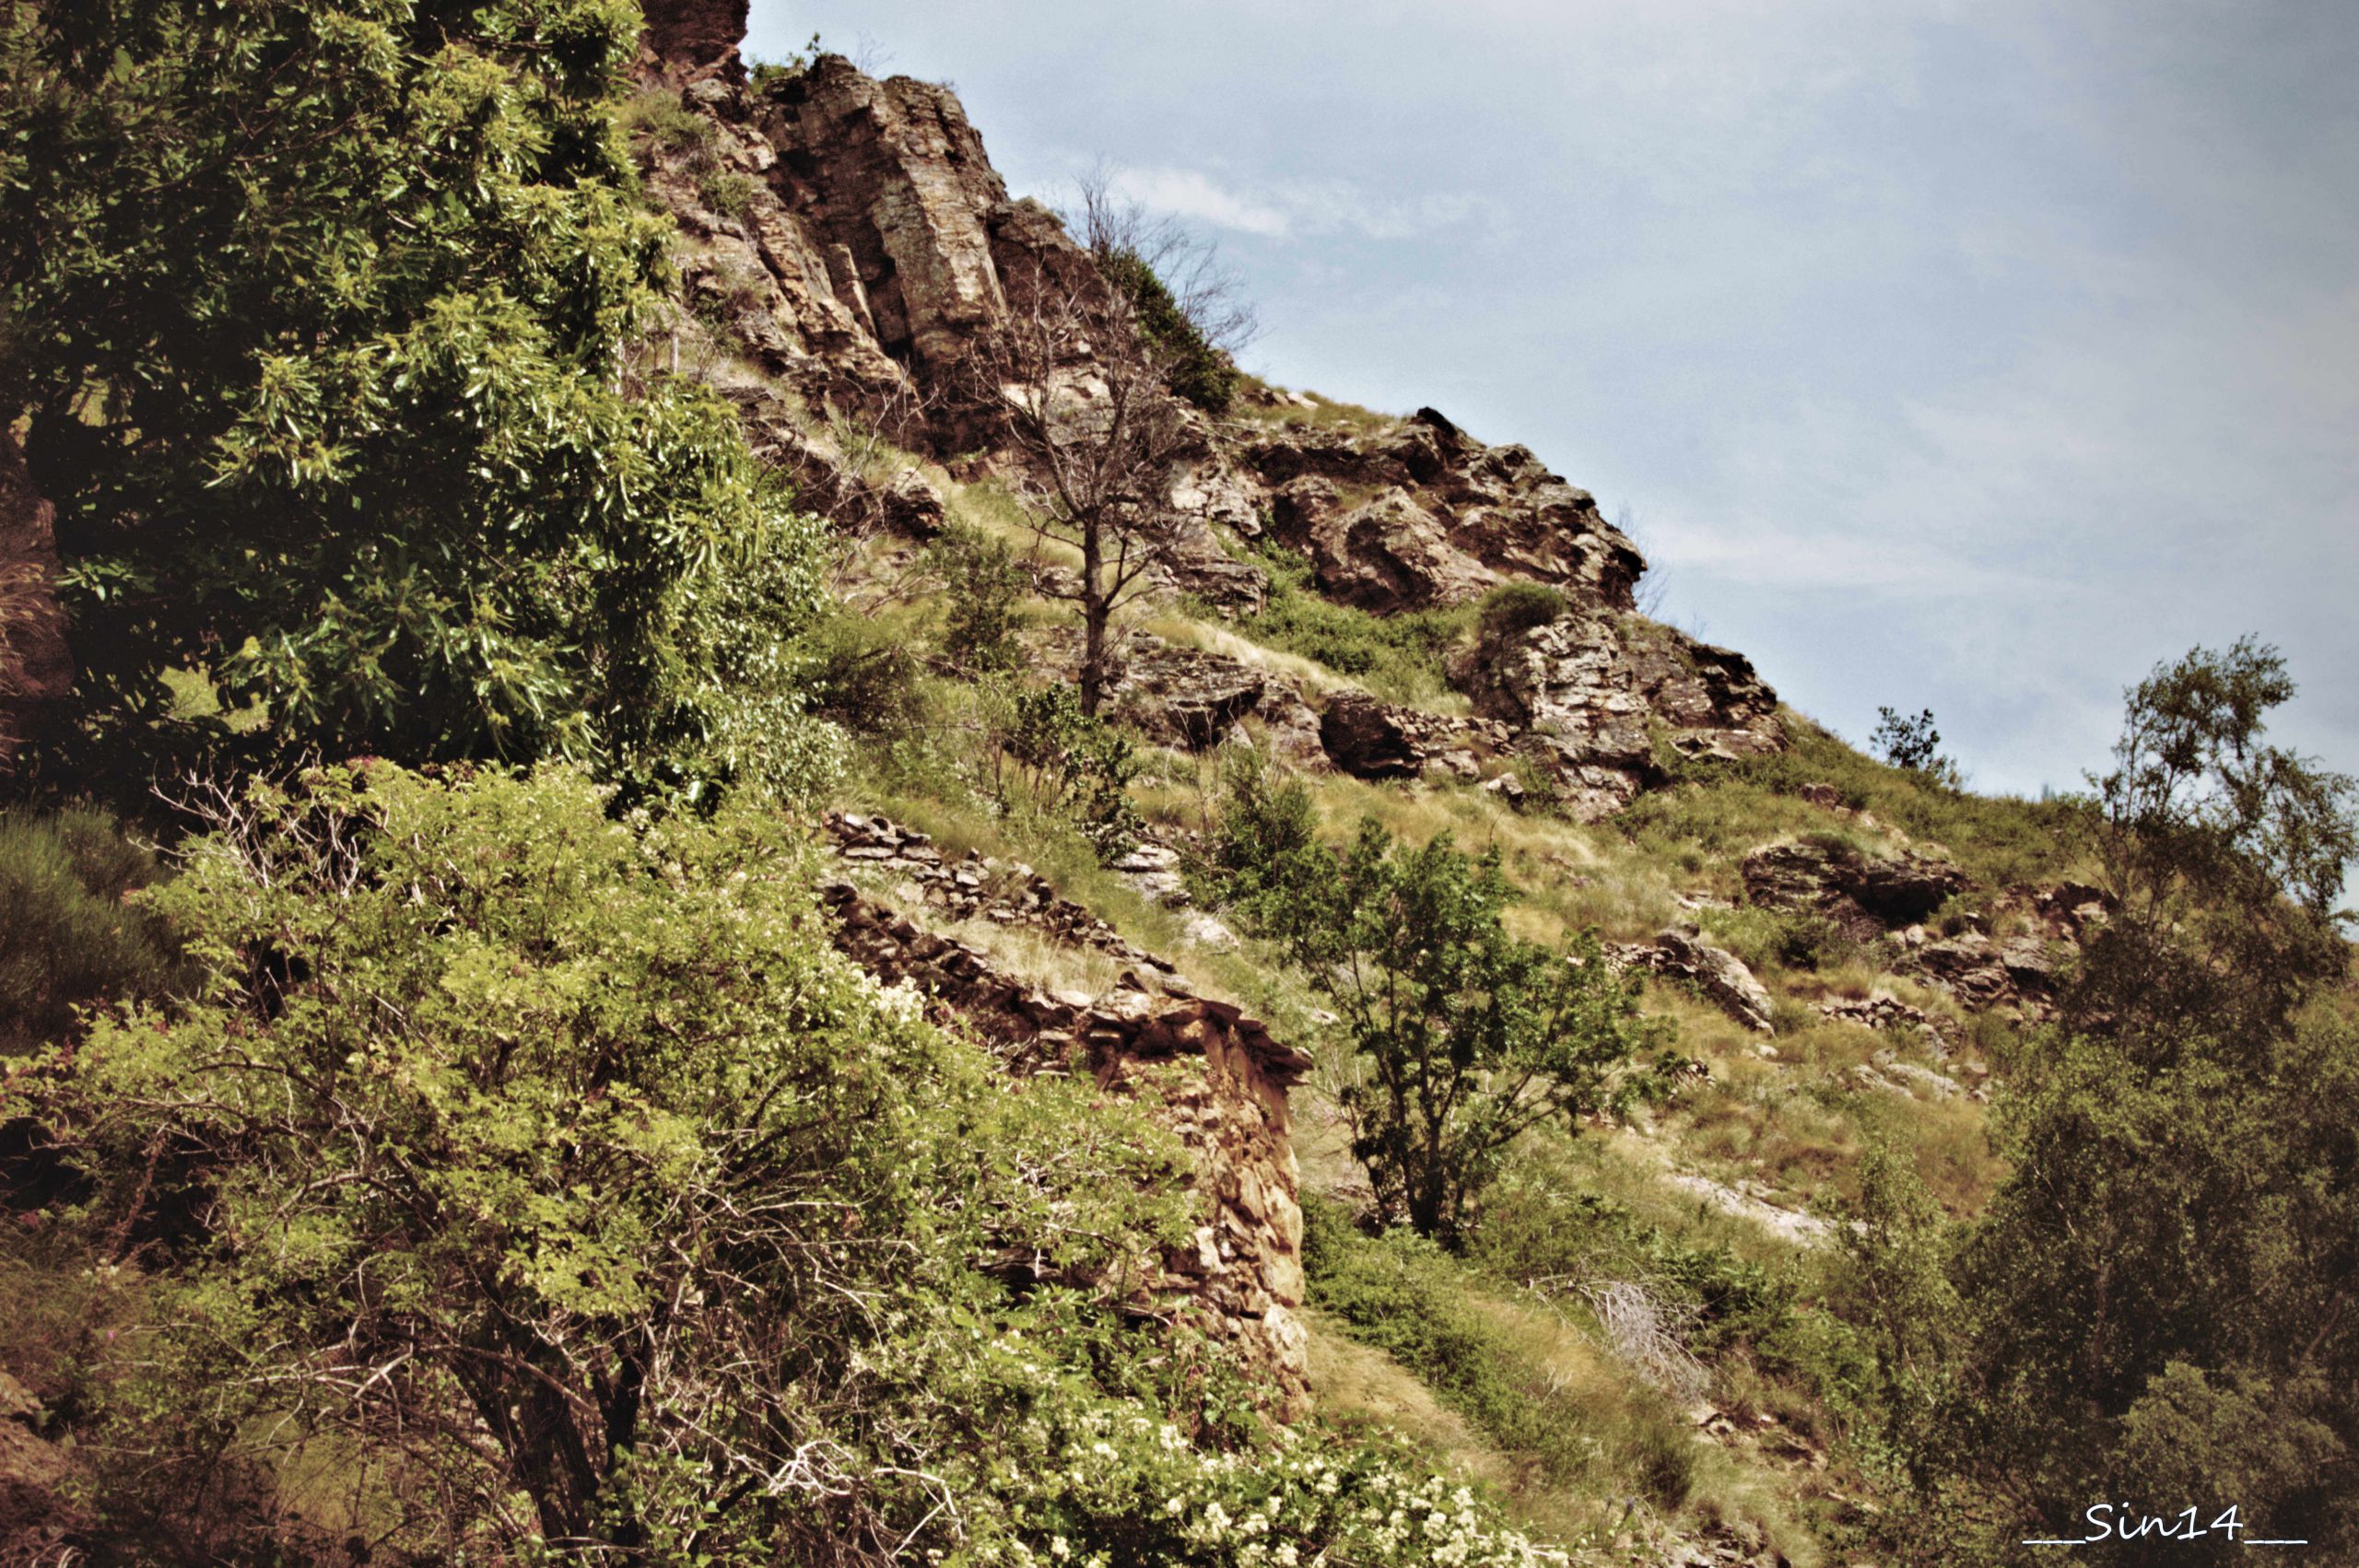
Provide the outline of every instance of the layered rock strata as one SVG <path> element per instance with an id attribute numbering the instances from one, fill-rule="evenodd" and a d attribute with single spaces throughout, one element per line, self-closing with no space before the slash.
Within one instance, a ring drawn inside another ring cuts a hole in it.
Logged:
<path id="1" fill-rule="evenodd" d="M 1746 1029 L 1765 1035 L 1775 1033 L 1771 1018 L 1771 999 L 1754 973 L 1735 955 L 1702 941 L 1696 928 L 1672 928 L 1661 932 L 1651 943 L 1620 944 L 1610 950 L 1609 956 L 1618 966 L 1637 968 L 1686 985 Z"/>
<path id="2" fill-rule="evenodd" d="M 1145 1091 L 1144 1103 L 1178 1137 L 1195 1162 L 1201 1220 L 1188 1244 L 1168 1254 L 1139 1311 L 1177 1314 L 1234 1345 L 1268 1376 L 1272 1409 L 1289 1421 L 1308 1408 L 1307 1335 L 1297 1315 L 1303 1297 L 1298 1171 L 1292 1150 L 1288 1094 L 1311 1061 L 1231 1003 L 1183 994 L 1187 984 L 1097 924 L 1073 919 L 1070 906 L 1027 872 L 1017 879 L 1026 891 L 1012 904 L 985 891 L 1003 870 L 991 860 L 947 860 L 921 835 L 878 818 L 838 813 L 828 823 L 844 869 L 921 890 L 925 906 L 993 918 L 993 910 L 1150 966 L 1151 978 L 1131 974 L 1106 996 L 1048 990 L 1008 971 L 978 948 L 922 925 L 847 875 L 823 886 L 839 949 L 884 982 L 909 985 L 929 999 L 943 1022 L 981 1038 L 1015 1074 L 1087 1074 L 1111 1092 Z"/>

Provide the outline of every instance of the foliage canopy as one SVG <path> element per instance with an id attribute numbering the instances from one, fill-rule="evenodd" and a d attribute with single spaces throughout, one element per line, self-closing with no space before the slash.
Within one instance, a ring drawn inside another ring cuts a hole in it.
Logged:
<path id="1" fill-rule="evenodd" d="M 26 460 L 56 513 L 87 722 L 130 743 L 167 714 L 166 671 L 205 673 L 237 710 L 260 703 L 279 743 L 413 758 L 566 755 L 645 772 L 725 728 L 727 658 L 696 601 L 734 572 L 777 570 L 790 622 L 808 613 L 814 587 L 793 579 L 808 542 L 761 497 L 730 413 L 702 390 L 627 373 L 627 346 L 665 281 L 666 225 L 639 207 L 614 118 L 640 27 L 628 0 L 346 0 L 322 5 L 99 0 L 7 7 L 0 36 L 0 429 L 24 423 Z"/>

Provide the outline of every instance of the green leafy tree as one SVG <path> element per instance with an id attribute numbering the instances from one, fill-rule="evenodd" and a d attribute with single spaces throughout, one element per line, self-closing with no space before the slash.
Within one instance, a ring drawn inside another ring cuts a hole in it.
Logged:
<path id="1" fill-rule="evenodd" d="M 1004 673 L 1022 663 L 1023 650 L 1017 635 L 1023 625 L 1023 605 L 1029 590 L 1029 577 L 1007 543 L 970 525 L 953 523 L 928 547 L 927 563 L 943 586 L 946 602 L 940 642 L 943 656 L 960 672 L 980 674 Z"/>
<path id="2" fill-rule="evenodd" d="M 1231 906 L 1238 919 L 1250 927 L 1267 930 L 1275 924 L 1289 888 L 1318 869 L 1309 858 L 1324 855 L 1317 840 L 1318 811 L 1308 786 L 1298 778 L 1282 776 L 1260 751 L 1231 747 L 1223 752 L 1220 775 L 1221 804 L 1207 852 L 1196 873 L 1212 901 Z"/>
<path id="3" fill-rule="evenodd" d="M 1931 709 L 1924 709 L 1912 718 L 1887 707 L 1879 708 L 1879 722 L 1870 738 L 1870 743 L 1890 766 L 1922 775 L 1938 785 L 1954 790 L 1962 786 L 1962 774 L 1956 761 L 1939 753 L 1940 737 Z"/>
<path id="4" fill-rule="evenodd" d="M 2282 1537 L 2349 1539 L 2359 1493 L 2359 1199 L 2349 1178 L 2359 1141 L 2359 1028 L 2343 982 L 2349 955 L 2331 906 L 2354 851 L 2351 782 L 2263 741 L 2265 715 L 2294 693 L 2276 652 L 2245 640 L 2224 653 L 2198 649 L 2133 689 L 2114 769 L 2097 781 L 2096 844 L 2113 913 L 2091 937 L 2060 1024 L 2020 1053 L 1996 1112 L 2012 1172 L 1964 1247 L 1954 1275 L 1965 1303 L 1959 1387 L 1928 1468 L 1959 1518 L 1980 1521 L 1973 1550 L 2004 1562 L 2025 1536 L 2074 1533 L 2086 1505 L 2126 1499 L 2242 1506 L 2248 1527 Z M 2172 1550 L 2175 1561 L 2229 1561 L 2241 1550 L 2219 1534 Z M 2099 1561 L 2151 1562 L 2153 1547 L 2090 1548 Z"/>
<path id="5" fill-rule="evenodd" d="M 1274 932 L 1336 1010 L 1367 1072 L 1344 1094 L 1356 1155 L 1367 1167 L 1380 1201 L 1424 1234 L 1452 1245 L 1463 1239 L 1478 1199 L 1519 1136 L 1547 1121 L 1575 1129 L 1581 1114 L 1621 1109 L 1668 1084 L 1665 1025 L 1639 1016 L 1637 982 L 1614 974 L 1592 934 L 1561 951 L 1510 937 L 1500 919 L 1511 895 L 1496 848 L 1474 859 L 1459 852 L 1446 832 L 1421 848 L 1404 847 L 1371 818 L 1343 854 L 1307 857 L 1284 897 L 1271 901 Z"/>
<path id="6" fill-rule="evenodd" d="M 1134 743 L 1126 732 L 1086 712 L 1074 688 L 1066 685 L 1006 690 L 994 704 L 992 726 L 994 782 L 1003 808 L 1023 802 L 1069 820 L 1109 864 L 1126 855 L 1135 846 L 1143 824 L 1127 789 L 1142 766 Z"/>
<path id="7" fill-rule="evenodd" d="M 750 458 L 726 408 L 704 391 L 628 369 L 635 329 L 664 284 L 666 226 L 638 205 L 615 119 L 640 26 L 628 0 L 351 0 L 222 6 L 193 0 L 11 5 L 0 18 L 0 431 L 19 428 L 38 487 L 54 503 L 86 722 L 137 743 L 169 707 L 163 673 L 204 672 L 233 709 L 263 706 L 268 741 L 410 757 L 569 755 L 645 771 L 710 739 L 726 686 L 711 639 L 692 625 L 698 593 L 804 542 L 762 523 Z"/>
<path id="8" fill-rule="evenodd" d="M 12 1086 L 88 1188 L 75 1212 L 119 1293 L 147 1272 L 135 1345 L 93 1398 L 107 1419 L 93 1443 L 100 1534 L 138 1562 L 229 1473 L 298 1476 L 350 1477 L 384 1550 L 406 1560 L 511 1561 L 534 1549 L 569 1562 L 881 1562 L 907 1544 L 956 1545 L 949 1456 L 992 1451 L 1032 1394 L 1059 1375 L 1014 1352 L 1032 1332 L 1125 1355 L 1090 1304 L 1132 1291 L 1155 1249 L 1185 1233 L 1178 1145 L 1085 1081 L 1004 1089 L 988 1058 L 922 1024 L 915 996 L 883 991 L 828 948 L 792 831 L 751 810 L 649 824 L 614 818 L 605 792 L 566 769 L 435 781 L 382 764 L 200 802 L 217 830 L 194 843 L 182 875 L 147 895 L 208 971 L 195 995 L 110 1020 Z"/>

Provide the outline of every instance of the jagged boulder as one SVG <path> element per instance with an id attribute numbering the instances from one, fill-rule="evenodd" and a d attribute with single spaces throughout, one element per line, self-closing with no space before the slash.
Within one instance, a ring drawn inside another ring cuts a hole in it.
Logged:
<path id="1" fill-rule="evenodd" d="M 1622 808 L 1660 776 L 1653 732 L 1660 724 L 1681 755 L 1734 757 L 1772 754 L 1785 744 L 1773 694 L 1740 655 L 1696 642 L 1672 629 L 1577 605 L 1551 620 L 1487 632 L 1452 673 L 1477 714 L 1530 734 L 1552 755 L 1572 814 L 1590 821 Z"/>
<path id="2" fill-rule="evenodd" d="M 1231 736 L 1240 720 L 1259 708 L 1271 685 L 1267 676 L 1241 661 L 1141 636 L 1135 638 L 1113 694 L 1114 713 L 1138 725 L 1150 738 L 1165 744 L 1200 751 L 1215 746 Z"/>
<path id="3" fill-rule="evenodd" d="M 1764 907 L 1818 910 L 1848 926 L 1879 930 L 1901 927 L 1920 919 L 1971 883 L 1954 863 L 1909 850 L 1891 857 L 1873 857 L 1842 839 L 1824 837 L 1757 848 L 1744 858 L 1741 870 L 1748 901 Z"/>
<path id="4" fill-rule="evenodd" d="M 778 154 L 773 183 L 822 256 L 848 271 L 829 280 L 838 294 L 858 298 L 885 353 L 938 371 L 955 362 L 970 342 L 1005 320 L 1007 303 L 993 250 L 993 218 L 1011 245 L 1054 243 L 1077 251 L 1060 227 L 1042 226 L 1015 212 L 956 96 L 946 88 L 904 76 L 878 81 L 838 55 L 822 53 L 804 70 L 780 78 L 753 106 L 752 123 Z"/>
<path id="5" fill-rule="evenodd" d="M 644 49 L 663 67 L 743 79 L 739 51 L 748 20 L 749 0 L 641 0 Z"/>
<path id="6" fill-rule="evenodd" d="M 1320 738 L 1326 755 L 1338 770 L 1368 779 L 1413 778 L 1434 767 L 1471 781 L 1480 776 L 1482 759 L 1509 749 L 1515 737 L 1504 725 L 1437 714 L 1386 702 L 1360 691 L 1332 694 L 1320 718 Z"/>
<path id="7" fill-rule="evenodd" d="M 1881 1033 L 1903 1033 L 1915 1036 L 1937 1059 L 1949 1056 L 1956 1029 L 1952 1020 L 1939 1019 L 1880 989 L 1864 998 L 1839 997 L 1824 1000 L 1817 1004 L 1818 1013 L 1831 1021 L 1851 1024 Z"/>
<path id="8" fill-rule="evenodd" d="M 2019 935 L 1995 940 L 1980 932 L 1969 931 L 1918 949 L 1915 961 L 1925 974 L 1952 991 L 1963 1004 L 1977 1011 L 2011 1010 L 2030 1017 L 2045 1016 L 2063 980 L 2063 962 L 2052 947 L 2036 936 Z"/>
<path id="9" fill-rule="evenodd" d="M 1420 505 L 1408 490 L 1394 486 L 1356 505 L 1349 505 L 1331 480 L 1306 474 L 1273 493 L 1272 514 L 1279 540 L 1307 555 L 1319 590 L 1332 599 L 1379 613 L 1425 608 L 1475 597 L 1499 580 L 1496 574 L 1451 545 L 1444 521 Z"/>
<path id="10" fill-rule="evenodd" d="M 1550 472 L 1524 447 L 1487 447 L 1430 408 L 1369 431 L 1326 426 L 1255 428 L 1241 447 L 1239 458 L 1269 487 L 1272 521 L 1279 539 L 1307 555 L 1321 591 L 1379 613 L 1463 602 L 1510 578 L 1555 583 L 1608 607 L 1625 608 L 1645 563 L 1633 544 L 1599 514 L 1593 498 Z"/>
<path id="11" fill-rule="evenodd" d="M 1699 929 L 1675 927 L 1662 930 L 1651 943 L 1619 945 L 1610 955 L 1619 965 L 1641 968 L 1663 977 L 1684 983 L 1746 1029 L 1764 1035 L 1774 1034 L 1770 997 L 1753 972 L 1736 955 L 1702 941 Z"/>

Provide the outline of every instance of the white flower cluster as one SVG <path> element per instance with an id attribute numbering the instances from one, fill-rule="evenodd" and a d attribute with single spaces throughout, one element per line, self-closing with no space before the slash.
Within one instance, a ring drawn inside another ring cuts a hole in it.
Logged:
<path id="1" fill-rule="evenodd" d="M 1271 1449 L 1245 1454 L 1200 1451 L 1169 1424 L 1102 1407 L 1066 1423 L 1017 1469 L 999 1471 L 1013 1528 L 998 1540 L 978 1543 L 973 1562 L 1054 1568 L 1105 1568 L 1138 1561 L 1262 1568 L 1311 1568 L 1337 1561 L 1399 1568 L 1437 1563 L 1446 1568 L 1540 1568 L 1568 1563 L 1568 1557 L 1503 1528 L 1470 1490 L 1436 1475 L 1412 1472 L 1391 1457 L 1321 1434 L 1285 1433 Z M 1037 1441 L 1050 1434 L 1036 1422 L 1027 1422 L 1025 1435 Z"/>

